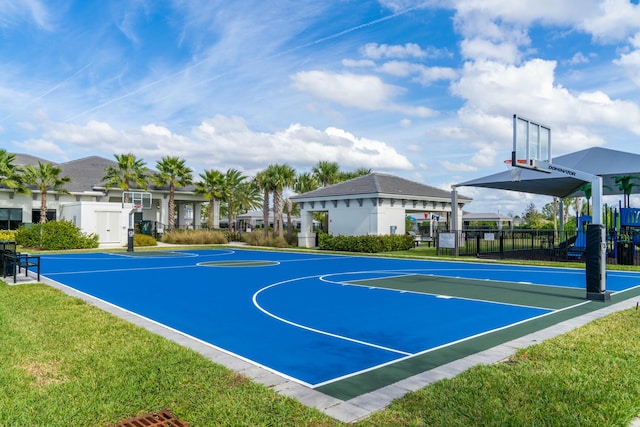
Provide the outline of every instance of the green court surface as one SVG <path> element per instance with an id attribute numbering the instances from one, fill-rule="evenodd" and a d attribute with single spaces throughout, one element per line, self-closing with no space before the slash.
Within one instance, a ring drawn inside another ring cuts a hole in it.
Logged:
<path id="1" fill-rule="evenodd" d="M 584 289 L 534 285 L 529 283 L 517 282 L 506 282 L 436 276 L 432 275 L 415 274 L 398 277 L 360 281 L 352 283 L 370 287 L 375 287 L 435 295 L 443 297 L 453 297 L 483 301 L 553 309 L 562 309 L 583 302 L 585 293 Z"/>

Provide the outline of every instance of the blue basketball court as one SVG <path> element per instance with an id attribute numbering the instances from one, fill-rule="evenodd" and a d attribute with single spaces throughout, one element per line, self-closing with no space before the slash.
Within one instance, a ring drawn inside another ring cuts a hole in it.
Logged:
<path id="1" fill-rule="evenodd" d="M 464 344 L 468 351 L 474 351 L 472 344 L 507 331 L 527 331 L 602 307 L 604 303 L 585 300 L 585 270 L 574 269 L 323 254 L 282 251 L 267 251 L 221 248 L 208 250 L 150 251 L 42 255 L 42 274 L 49 279 L 187 335 L 307 386 L 335 395 L 348 396 L 379 387 L 446 361 L 442 351 Z M 608 271 L 607 287 L 614 302 L 636 295 L 640 284 L 640 273 Z M 344 386 L 356 390 L 344 392 Z"/>

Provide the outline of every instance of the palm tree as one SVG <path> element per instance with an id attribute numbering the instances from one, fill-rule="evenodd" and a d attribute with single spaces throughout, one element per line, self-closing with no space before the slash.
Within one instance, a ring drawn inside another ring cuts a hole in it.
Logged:
<path id="1" fill-rule="evenodd" d="M 262 206 L 262 198 L 261 193 L 254 180 L 246 180 L 239 184 L 237 193 L 238 199 L 236 200 L 238 213 L 245 213 L 251 210 L 257 209 Z"/>
<path id="2" fill-rule="evenodd" d="M 216 200 L 222 196 L 221 190 L 224 182 L 224 175 L 219 171 L 211 169 L 213 170 L 206 170 L 198 176 L 202 179 L 196 183 L 196 188 L 195 192 L 204 196 L 209 202 L 209 212 L 207 224 L 210 229 L 214 228 L 214 220 Z"/>
<path id="3" fill-rule="evenodd" d="M 114 187 L 118 188 L 124 191 L 128 191 L 132 188 L 147 190 L 148 186 L 148 171 L 143 160 L 136 158 L 134 154 L 128 153 L 126 154 L 114 155 L 118 166 L 105 168 L 105 175 L 102 180 L 106 182 L 106 189 Z"/>
<path id="4" fill-rule="evenodd" d="M 329 185 L 333 184 L 339 181 L 340 174 L 339 170 L 339 166 L 337 162 L 320 161 L 317 165 L 312 168 L 312 173 L 321 184 L 325 187 Z"/>
<path id="5" fill-rule="evenodd" d="M 619 189 L 623 192 L 624 196 L 624 207 L 628 208 L 630 204 L 630 196 L 632 192 L 634 187 L 640 186 L 640 184 L 633 183 L 632 180 L 636 179 L 640 179 L 638 176 L 632 176 L 626 175 L 624 176 L 615 176 L 614 181 L 618 186 Z"/>
<path id="6" fill-rule="evenodd" d="M 361 167 L 351 172 L 340 172 L 339 175 L 339 181 L 344 181 L 358 177 L 367 175 L 372 173 L 371 169 Z"/>
<path id="7" fill-rule="evenodd" d="M 47 220 L 47 193 L 50 189 L 58 194 L 70 194 L 63 186 L 72 180 L 68 176 L 60 177 L 62 169 L 59 167 L 53 166 L 49 163 L 43 163 L 39 161 L 37 167 L 33 165 L 28 165 L 24 171 L 23 178 L 25 183 L 38 189 L 41 193 L 40 223 L 45 223 Z"/>
<path id="8" fill-rule="evenodd" d="M 239 193 L 242 188 L 241 184 L 248 178 L 239 171 L 235 169 L 228 169 L 224 175 L 223 184 L 221 188 L 222 199 L 227 203 L 227 214 L 229 231 L 232 231 L 233 217 L 239 199 L 241 199 Z"/>
<path id="9" fill-rule="evenodd" d="M 257 188 L 263 192 L 263 201 L 262 205 L 263 215 L 263 225 L 264 237 L 268 238 L 269 220 L 270 198 L 270 193 L 273 187 L 271 177 L 271 171 L 268 169 L 258 173 L 254 179 Z"/>
<path id="10" fill-rule="evenodd" d="M 4 149 L 0 149 L 0 186 L 5 186 L 11 189 L 15 189 L 19 192 L 25 192 L 29 191 L 24 186 L 22 180 L 22 174 L 23 170 L 18 166 L 14 164 L 15 158 L 15 154 L 10 154 Z"/>
<path id="11" fill-rule="evenodd" d="M 169 193 L 168 212 L 169 210 L 168 227 L 169 231 L 173 231 L 175 226 L 175 191 L 176 187 L 183 187 L 192 184 L 192 169 L 186 166 L 186 161 L 176 156 L 166 156 L 156 163 L 156 167 L 158 171 L 153 178 L 154 183 L 159 186 L 164 186 L 168 184 L 169 188 Z"/>
<path id="12" fill-rule="evenodd" d="M 274 233 L 277 231 L 279 237 L 284 237 L 283 224 L 283 192 L 286 187 L 292 187 L 295 181 L 295 170 L 287 164 L 273 164 L 268 167 L 268 170 L 271 170 L 271 182 L 273 186 L 274 223 Z"/>
<path id="13" fill-rule="evenodd" d="M 319 187 L 318 181 L 316 179 L 312 174 L 304 172 L 306 173 L 301 173 L 297 176 L 293 185 L 293 191 L 300 194 L 315 190 Z"/>

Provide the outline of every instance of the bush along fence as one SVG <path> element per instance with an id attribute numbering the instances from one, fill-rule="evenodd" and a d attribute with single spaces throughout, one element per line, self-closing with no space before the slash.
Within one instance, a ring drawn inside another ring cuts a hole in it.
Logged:
<path id="1" fill-rule="evenodd" d="M 408 235 L 354 236 L 331 235 L 320 232 L 318 240 L 319 248 L 323 250 L 340 251 L 367 253 L 374 253 L 413 249 L 414 243 L 414 237 Z"/>

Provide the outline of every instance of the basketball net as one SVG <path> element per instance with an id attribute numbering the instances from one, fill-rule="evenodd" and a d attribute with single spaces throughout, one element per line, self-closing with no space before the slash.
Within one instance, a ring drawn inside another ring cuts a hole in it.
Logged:
<path id="1" fill-rule="evenodd" d="M 513 182 L 518 182 L 521 180 L 521 176 L 522 168 L 518 167 L 513 167 L 512 164 L 512 160 L 506 160 L 504 161 L 505 165 L 511 174 L 511 178 Z"/>
<path id="2" fill-rule="evenodd" d="M 135 204 L 135 210 L 137 213 L 141 213 L 142 211 L 142 205 L 140 204 Z"/>

